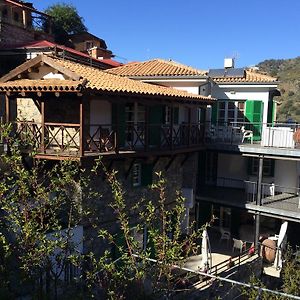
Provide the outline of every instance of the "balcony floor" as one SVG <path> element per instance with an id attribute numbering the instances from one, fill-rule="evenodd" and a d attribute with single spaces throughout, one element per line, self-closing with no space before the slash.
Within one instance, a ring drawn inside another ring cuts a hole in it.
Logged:
<path id="1" fill-rule="evenodd" d="M 272 147 L 262 146 L 260 142 L 255 142 L 252 144 L 248 143 L 240 144 L 234 144 L 218 142 L 214 144 L 209 144 L 211 143 L 206 144 L 206 148 L 210 150 L 216 150 L 228 152 L 246 153 L 256 155 L 261 154 L 268 155 L 276 157 L 289 157 L 298 158 L 300 161 L 300 148 L 290 148 Z"/>

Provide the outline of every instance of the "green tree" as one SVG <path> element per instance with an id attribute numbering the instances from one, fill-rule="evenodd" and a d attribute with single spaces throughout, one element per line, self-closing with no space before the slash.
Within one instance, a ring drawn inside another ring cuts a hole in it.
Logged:
<path id="1" fill-rule="evenodd" d="M 0 266 L 0 281 L 5 284 L 3 292 L 13 298 L 24 295 L 41 298 L 45 292 L 50 298 L 58 299 L 58 291 L 67 288 L 60 277 L 69 265 L 77 266 L 82 258 L 77 251 L 79 244 L 83 241 L 74 241 L 73 236 L 74 231 L 79 226 L 84 215 L 81 206 L 81 188 L 84 184 L 80 177 L 81 170 L 75 162 L 63 161 L 53 165 L 33 159 L 34 152 L 24 156 L 20 150 L 29 147 L 16 139 L 9 138 L 9 128 L 2 125 L 0 133 L 4 133 L 5 139 L 9 146 L 9 151 L 1 156 L 0 165 L 1 180 L 0 185 L 0 251 L 1 255 Z M 0 298 L 5 296 L 1 293 Z"/>
<path id="2" fill-rule="evenodd" d="M 116 176 L 116 171 L 106 172 L 108 182 L 111 188 L 113 199 L 111 205 L 119 225 L 119 234 L 112 234 L 106 230 L 99 230 L 99 237 L 114 247 L 115 252 L 107 251 L 100 259 L 92 255 L 90 259 L 92 267 L 86 275 L 93 292 L 101 287 L 105 290 L 105 296 L 110 299 L 143 299 L 149 294 L 156 297 L 163 297 L 169 299 L 182 288 L 187 288 L 189 274 L 182 272 L 174 266 L 182 266 L 190 255 L 198 253 L 198 246 L 197 242 L 203 230 L 193 230 L 193 223 L 191 226 L 189 235 L 182 235 L 181 225 L 185 210 L 183 197 L 178 193 L 175 201 L 171 201 L 166 191 L 166 181 L 161 173 L 157 173 L 158 179 L 149 189 L 157 195 L 153 200 L 142 199 L 133 207 L 127 207 L 126 194 Z M 143 233 L 144 239 L 143 243 L 136 237 L 135 232 Z M 144 287 L 146 283 L 151 287 L 145 292 Z M 134 294 L 129 294 L 132 289 Z"/>
<path id="3" fill-rule="evenodd" d="M 87 31 L 83 18 L 79 15 L 77 9 L 73 5 L 64 3 L 58 3 L 48 7 L 44 12 L 48 14 L 53 17 L 52 29 L 55 36 L 55 40 L 60 43 L 66 43 L 68 35 L 82 32 Z"/>
<path id="4" fill-rule="evenodd" d="M 89 293 L 99 298 L 104 295 L 110 299 L 132 299 L 132 290 L 137 299 L 138 290 L 142 299 L 145 295 L 144 287 L 146 281 L 151 287 L 148 293 L 160 297 L 171 298 L 174 293 L 182 288 L 186 288 L 187 275 L 181 273 L 174 265 L 181 266 L 191 254 L 198 251 L 197 240 L 202 231 L 194 231 L 192 225 L 189 236 L 182 236 L 181 231 L 181 223 L 185 210 L 183 198 L 178 192 L 176 202 L 167 195 L 166 182 L 161 173 L 157 173 L 159 180 L 148 189 L 152 194 L 151 199 L 142 199 L 132 207 L 127 204 L 125 192 L 121 183 L 117 179 L 117 171 L 107 171 L 99 158 L 91 170 L 81 169 L 78 163 L 71 161 L 48 162 L 34 159 L 34 147 L 12 137 L 11 131 L 12 127 L 3 126 L 0 130 L 9 146 L 9 151 L 1 156 L 0 169 L 1 178 L 0 187 L 0 298 L 13 298 L 26 295 L 42 298 L 46 292 L 48 299 L 63 299 L 72 285 L 64 283 L 60 276 L 68 265 L 82 267 L 81 277 L 74 278 L 76 286 L 89 287 Z M 100 194 L 92 187 L 105 184 L 111 188 L 111 205 L 119 232 L 101 229 L 101 220 L 95 220 L 96 209 L 92 200 L 99 203 Z M 77 246 L 72 239 L 72 229 L 81 224 L 99 229 L 100 243 L 84 255 L 76 252 Z M 135 233 L 144 231 L 148 234 L 143 246 Z M 95 248 L 104 245 L 107 250 L 101 255 Z M 105 173 L 106 183 L 98 173 Z M 19 149 L 26 150 L 26 155 Z M 88 294 L 81 297 L 86 299 Z"/>

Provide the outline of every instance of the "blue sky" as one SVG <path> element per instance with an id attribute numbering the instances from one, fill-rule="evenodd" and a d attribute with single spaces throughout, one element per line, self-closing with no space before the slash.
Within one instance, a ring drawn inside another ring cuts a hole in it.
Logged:
<path id="1" fill-rule="evenodd" d="M 237 57 L 236 66 L 240 67 L 253 65 L 265 59 L 276 58 L 292 58 L 300 55 L 300 20 L 299 16 L 300 8 L 300 0 L 215 0 L 211 1 L 191 0 L 116 0 L 112 1 L 90 0 L 66 0 L 62 2 L 73 4 L 83 18 L 90 32 L 104 39 L 109 47 L 120 61 L 124 57 L 128 61 L 141 61 L 156 58 L 171 59 L 195 67 L 205 69 L 222 67 L 224 57 Z M 36 9 L 43 10 L 50 5 L 59 2 L 52 0 L 32 0 Z"/>

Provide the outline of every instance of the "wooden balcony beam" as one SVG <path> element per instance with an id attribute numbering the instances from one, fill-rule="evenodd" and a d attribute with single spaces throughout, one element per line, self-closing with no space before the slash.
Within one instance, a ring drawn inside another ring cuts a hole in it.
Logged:
<path id="1" fill-rule="evenodd" d="M 174 161 L 176 157 L 176 155 L 172 155 L 168 163 L 165 167 L 165 171 L 169 171 L 168 170 Z"/>
<path id="2" fill-rule="evenodd" d="M 132 159 L 128 169 L 127 170 L 125 174 L 125 179 L 127 179 L 134 164 L 136 160 L 135 158 L 133 159 Z"/>

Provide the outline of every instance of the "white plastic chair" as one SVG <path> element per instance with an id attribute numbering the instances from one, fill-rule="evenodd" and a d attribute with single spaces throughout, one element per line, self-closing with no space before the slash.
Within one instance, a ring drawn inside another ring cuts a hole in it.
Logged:
<path id="1" fill-rule="evenodd" d="M 233 241 L 233 245 L 232 252 L 234 252 L 236 248 L 237 249 L 238 249 L 241 254 L 244 248 L 245 244 L 242 240 L 239 240 L 234 238 L 232 239 Z"/>
<path id="2" fill-rule="evenodd" d="M 231 236 L 230 232 L 224 229 L 225 228 L 220 228 L 220 231 L 221 235 L 219 243 L 220 242 L 223 240 L 225 240 L 227 243 L 228 244 L 231 238 Z"/>
<path id="3" fill-rule="evenodd" d="M 242 139 L 242 143 L 243 143 L 245 139 L 250 139 L 252 145 L 253 143 L 253 131 L 251 130 L 246 130 L 244 125 L 243 127 L 242 125 L 241 130 L 241 131 L 243 135 Z"/>

